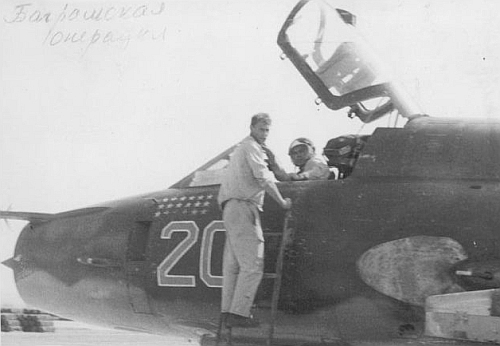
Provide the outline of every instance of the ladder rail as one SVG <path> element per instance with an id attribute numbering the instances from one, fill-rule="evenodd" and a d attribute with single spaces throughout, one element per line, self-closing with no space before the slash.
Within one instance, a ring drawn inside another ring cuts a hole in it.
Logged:
<path id="1" fill-rule="evenodd" d="M 267 345 L 271 346 L 274 335 L 275 327 L 275 323 L 277 315 L 278 305 L 280 294 L 281 289 L 282 273 L 284 258 L 285 251 L 288 244 L 291 239 L 292 232 L 292 228 L 290 227 L 290 223 L 292 216 L 291 210 L 288 210 L 285 215 L 282 238 L 279 252 L 276 265 L 271 306 L 271 319 L 268 332 Z"/>

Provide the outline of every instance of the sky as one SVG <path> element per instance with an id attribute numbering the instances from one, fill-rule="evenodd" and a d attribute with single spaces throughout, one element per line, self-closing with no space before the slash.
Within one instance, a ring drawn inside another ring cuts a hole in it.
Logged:
<path id="1" fill-rule="evenodd" d="M 280 59 L 281 52 L 276 43 L 277 33 L 296 0 L 206 0 L 82 1 L 43 0 L 31 3 L 8 0 L 1 2 L 0 41 L 1 97 L 0 104 L 0 209 L 54 213 L 70 210 L 124 197 L 165 189 L 247 135 L 250 116 L 263 110 L 273 116 L 273 128 L 268 143 L 282 163 L 290 165 L 286 147 L 296 137 L 309 136 L 321 149 L 329 138 L 349 133 L 371 132 L 372 128 L 347 118 L 345 109 L 335 112 L 314 103 L 315 95 L 289 61 Z M 500 10 L 500 3 L 494 0 L 376 0 L 348 0 L 331 2 L 356 14 L 358 29 L 393 70 L 407 90 L 426 113 L 433 116 L 500 117 L 500 23 L 496 17 Z M 1 248 L 0 261 L 12 256 L 17 236 L 24 222 L 0 223 Z M 21 304 L 15 292 L 10 269 L 1 266 L 1 304 Z M 84 19 L 84 11 L 89 15 L 101 9 L 108 15 L 105 20 Z M 386 118 L 376 125 L 387 126 Z"/>

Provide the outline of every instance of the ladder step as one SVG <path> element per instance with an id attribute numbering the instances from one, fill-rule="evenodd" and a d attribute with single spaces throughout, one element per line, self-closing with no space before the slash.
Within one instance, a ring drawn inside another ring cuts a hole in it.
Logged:
<path id="1" fill-rule="evenodd" d="M 276 273 L 264 273 L 263 275 L 263 279 L 276 279 L 278 276 L 278 274 Z"/>
<path id="2" fill-rule="evenodd" d="M 280 237 L 284 234 L 281 232 L 265 232 L 263 233 L 264 237 L 269 236 L 267 237 L 272 237 L 277 236 L 275 237 Z"/>

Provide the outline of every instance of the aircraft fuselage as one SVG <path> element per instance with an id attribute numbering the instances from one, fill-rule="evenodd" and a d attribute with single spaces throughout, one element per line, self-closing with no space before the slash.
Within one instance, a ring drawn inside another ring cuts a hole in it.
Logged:
<path id="1" fill-rule="evenodd" d="M 363 151 L 353 175 L 341 180 L 278 183 L 282 194 L 293 199 L 293 241 L 286 252 L 276 333 L 289 337 L 296 334 L 313 339 L 320 338 L 394 336 L 402 324 L 421 325 L 423 297 L 448 291 L 497 287 L 497 281 L 482 279 L 461 280 L 452 274 L 453 262 L 498 260 L 500 252 L 500 169 L 500 154 L 496 150 L 500 145 L 500 123 L 491 121 L 486 123 L 460 121 L 454 125 L 439 125 L 440 120 L 422 118 L 402 129 L 383 129 L 374 133 Z M 196 336 L 216 330 L 219 312 L 224 230 L 221 213 L 216 201 L 218 185 L 168 190 L 61 214 L 52 221 L 31 223 L 21 233 L 14 256 L 16 280 L 21 296 L 31 305 L 62 316 L 100 325 L 159 333 Z M 284 212 L 271 198 L 266 198 L 262 221 L 264 232 L 283 232 Z M 425 270 L 426 251 L 433 252 L 432 243 L 445 240 L 457 245 L 456 258 L 442 262 L 429 262 L 429 271 Z M 263 279 L 255 304 L 255 314 L 264 320 L 269 319 L 269 303 L 272 292 L 272 280 Z M 280 238 L 275 236 L 266 237 L 265 272 L 273 272 Z M 367 263 L 359 260 L 373 249 L 383 249 L 380 263 Z M 418 251 L 414 252 L 390 244 L 404 238 Z M 415 284 L 416 277 L 428 275 L 426 286 Z M 476 152 L 473 162 L 463 156 Z M 387 281 L 386 275 L 393 275 L 394 285 Z M 440 155 L 447 155 L 448 163 L 441 160 Z M 463 151 L 449 155 L 456 147 Z M 386 254 L 388 264 L 381 259 Z"/>

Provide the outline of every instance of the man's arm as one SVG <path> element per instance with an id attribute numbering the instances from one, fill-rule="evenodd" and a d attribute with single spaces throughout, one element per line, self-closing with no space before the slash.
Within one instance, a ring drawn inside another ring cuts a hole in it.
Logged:
<path id="1" fill-rule="evenodd" d="M 283 198 L 275 183 L 270 181 L 267 181 L 264 186 L 265 191 L 283 208 L 289 210 L 292 206 L 292 202 L 290 198 Z"/>
<path id="2" fill-rule="evenodd" d="M 276 179 L 280 181 L 290 181 L 291 179 L 289 175 L 279 164 L 276 159 L 274 154 L 267 146 L 263 145 L 262 146 L 262 147 L 266 154 L 268 159 L 268 166 L 269 168 L 273 173 Z"/>
<path id="3" fill-rule="evenodd" d="M 290 209 L 292 204 L 291 199 L 289 198 L 283 198 L 272 178 L 270 171 L 268 169 L 267 164 L 271 165 L 271 162 L 266 163 L 265 160 L 266 159 L 264 153 L 260 150 L 256 150 L 255 146 L 252 150 L 251 148 L 247 154 L 248 162 L 252 169 L 254 176 L 267 193 L 284 209 Z M 272 160 L 268 157 L 267 157 L 270 161 Z M 274 160 L 274 154 L 273 157 Z"/>

